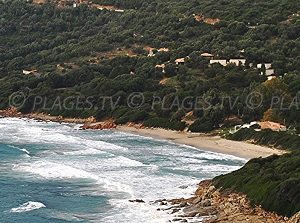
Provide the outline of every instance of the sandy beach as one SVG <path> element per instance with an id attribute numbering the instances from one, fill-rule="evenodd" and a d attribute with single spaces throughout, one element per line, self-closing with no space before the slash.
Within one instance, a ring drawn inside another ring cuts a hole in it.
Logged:
<path id="1" fill-rule="evenodd" d="M 261 157 L 266 157 L 271 155 L 276 154 L 280 155 L 286 153 L 282 150 L 274 149 L 267 147 L 257 145 L 246 142 L 233 141 L 221 138 L 220 136 L 208 136 L 204 134 L 196 133 L 180 132 L 162 129 L 141 129 L 133 127 L 123 126 L 118 126 L 117 130 L 125 132 L 154 138 L 161 139 L 169 140 L 175 143 L 183 144 L 188 145 L 204 150 L 226 154 L 233 155 L 242 158 L 249 159 Z"/>
<path id="2" fill-rule="evenodd" d="M 76 118 L 65 118 L 58 116 L 52 116 L 41 113 L 31 113 L 26 115 L 19 113 L 12 109 L 13 110 L 0 110 L 0 116 L 7 117 L 27 118 L 42 121 L 48 121 L 83 124 L 87 124 L 85 129 L 97 129 L 101 132 L 101 129 L 113 129 L 115 128 L 119 131 L 160 139 L 163 139 L 171 141 L 175 143 L 192 146 L 203 150 L 215 152 L 232 155 L 242 158 L 249 159 L 261 157 L 266 157 L 275 154 L 281 155 L 285 153 L 285 151 L 262 146 L 253 144 L 247 142 L 233 141 L 222 138 L 219 136 L 211 136 L 201 133 L 180 132 L 158 128 L 141 128 L 141 125 L 137 125 L 133 124 L 132 126 L 124 125 L 119 126 L 115 125 L 110 125 L 114 122 L 111 120 L 104 122 L 98 122 L 93 118 L 82 119 Z"/>

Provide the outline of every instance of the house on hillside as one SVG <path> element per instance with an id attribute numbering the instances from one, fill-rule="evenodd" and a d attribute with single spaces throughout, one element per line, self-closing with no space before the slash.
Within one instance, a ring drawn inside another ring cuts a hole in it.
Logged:
<path id="1" fill-rule="evenodd" d="M 206 52 L 204 53 L 202 53 L 201 56 L 205 58 L 212 59 L 214 58 L 214 55 Z"/>
<path id="2" fill-rule="evenodd" d="M 265 68 L 266 69 L 271 69 L 272 65 L 271 63 L 259 63 L 261 64 L 257 64 L 257 68 L 260 69 L 263 67 L 264 64 Z"/>
<path id="3" fill-rule="evenodd" d="M 185 63 L 185 58 L 179 58 L 175 60 L 176 65 L 183 64 Z"/>
<path id="4" fill-rule="evenodd" d="M 238 66 L 240 65 L 245 66 L 246 62 L 246 59 L 230 59 L 229 62 L 231 64 L 236 64 L 234 65 Z"/>
<path id="5" fill-rule="evenodd" d="M 275 79 L 278 78 L 274 75 L 269 76 L 267 77 L 268 81 L 273 80 L 271 79 Z"/>
<path id="6" fill-rule="evenodd" d="M 227 60 L 222 59 L 220 60 L 216 60 L 212 59 L 214 60 L 210 60 L 210 64 L 214 64 L 218 63 L 223 66 L 227 66 Z"/>
<path id="7" fill-rule="evenodd" d="M 267 76 L 271 76 L 275 74 L 275 73 L 274 69 L 267 69 L 265 72 L 266 77 Z"/>
<path id="8" fill-rule="evenodd" d="M 273 69 L 272 68 L 272 64 L 270 63 L 260 63 L 258 64 L 257 65 L 257 69 L 261 69 L 265 68 L 265 70 L 261 70 L 261 74 L 260 72 L 261 75 L 271 76 L 275 74 L 275 70 Z"/>
<path id="9" fill-rule="evenodd" d="M 169 49 L 167 48 L 162 48 L 158 49 L 158 52 L 169 52 Z"/>
<path id="10" fill-rule="evenodd" d="M 230 132 L 232 134 L 236 133 L 238 130 L 247 128 L 248 129 L 258 124 L 259 123 L 254 121 L 252 122 L 241 125 L 238 125 L 234 126 L 234 129 L 231 129 Z"/>
<path id="11" fill-rule="evenodd" d="M 113 11 L 121 13 L 125 12 L 125 10 L 121 9 L 116 9 Z"/>
<path id="12" fill-rule="evenodd" d="M 23 74 L 26 75 L 32 75 L 36 77 L 40 77 L 42 75 L 36 70 L 23 70 Z"/>
<path id="13" fill-rule="evenodd" d="M 165 73 L 165 66 L 167 65 L 163 64 L 159 64 L 161 65 L 156 65 L 155 68 L 160 69 L 162 69 L 162 72 Z"/>
<path id="14" fill-rule="evenodd" d="M 148 57 L 152 57 L 155 56 L 155 52 L 154 54 L 153 50 L 150 50 L 148 54 Z"/>
<path id="15" fill-rule="evenodd" d="M 263 121 L 265 122 L 261 122 L 257 123 L 261 126 L 261 129 L 271 129 L 273 131 L 287 131 L 287 127 L 279 123 L 277 123 L 269 121 Z"/>

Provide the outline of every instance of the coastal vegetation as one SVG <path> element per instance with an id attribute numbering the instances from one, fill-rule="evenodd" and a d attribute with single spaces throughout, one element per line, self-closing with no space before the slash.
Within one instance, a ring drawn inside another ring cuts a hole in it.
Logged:
<path id="1" fill-rule="evenodd" d="M 144 0 L 93 0 L 94 4 L 115 6 L 123 11 L 102 10 L 83 4 L 73 7 L 59 7 L 51 1 L 38 5 L 30 1 L 8 0 L 0 2 L 0 109 L 5 109 L 14 103 L 22 113 L 41 112 L 56 116 L 86 118 L 93 116 L 98 120 L 112 119 L 119 124 L 130 122 L 141 123 L 148 127 L 160 127 L 168 129 L 181 130 L 186 128 L 193 132 L 209 132 L 222 126 L 231 127 L 236 124 L 229 118 L 234 117 L 241 124 L 259 120 L 279 122 L 294 130 L 292 134 L 288 133 L 243 129 L 228 137 L 235 140 L 248 140 L 263 145 L 287 149 L 293 152 L 280 156 L 254 159 L 250 161 L 240 170 L 214 179 L 216 186 L 245 193 L 254 204 L 260 204 L 267 210 L 274 211 L 282 215 L 290 216 L 300 210 L 300 158 L 299 147 L 300 111 L 300 7 L 299 0 L 274 0 L 264 1 L 242 0 L 221 1 L 161 0 L 150 1 Z M 220 63 L 211 64 L 211 58 L 224 60 L 237 59 L 246 59 L 245 65 L 239 62 L 224 66 Z M 266 66 L 258 64 L 270 64 L 274 71 L 272 75 L 266 76 Z M 21 92 L 26 99 L 18 97 L 11 99 L 16 92 Z M 142 93 L 142 98 L 131 96 L 137 92 Z M 82 99 L 80 108 L 74 105 L 79 104 L 78 98 Z"/>
<path id="2" fill-rule="evenodd" d="M 213 183 L 218 187 L 222 187 L 223 190 L 227 189 L 244 193 L 254 205 L 261 205 L 265 210 L 272 211 L 284 216 L 291 216 L 300 211 L 300 174 L 299 176 L 300 168 L 300 154 L 298 150 L 297 152 L 289 153 L 281 156 L 275 155 L 265 158 L 257 158 L 250 161 L 241 169 L 227 175 L 223 175 L 215 178 Z"/>
<path id="3" fill-rule="evenodd" d="M 267 111 L 273 109 L 269 119 L 282 122 L 291 127 L 299 126 L 300 114 L 298 93 L 300 88 L 299 63 L 300 42 L 299 37 L 299 1 L 272 0 L 267 2 L 239 1 L 174 1 L 129 1 L 97 0 L 94 4 L 109 5 L 125 10 L 121 12 L 98 9 L 82 3 L 76 7 L 56 7 L 55 3 L 50 2 L 40 5 L 23 1 L 11 0 L 0 3 L 1 18 L 0 39 L 0 74 L 1 82 L 0 109 L 10 106 L 9 99 L 10 95 L 17 91 L 24 92 L 27 101 L 18 109 L 25 113 L 34 111 L 67 117 L 95 117 L 99 120 L 109 118 L 115 119 L 117 123 L 136 122 L 173 129 L 182 129 L 173 125 L 177 122 L 186 122 L 182 119 L 187 113 L 192 112 L 191 119 L 196 122 L 188 129 L 195 132 L 202 131 L 206 132 L 219 127 L 231 116 L 235 116 L 246 122 L 263 119 Z M 203 53 L 210 54 L 216 59 L 226 59 L 243 58 L 247 60 L 245 66 L 210 64 L 209 58 L 201 56 Z M 70 99 L 65 107 L 57 104 L 57 96 L 61 101 L 72 96 L 90 98 L 85 109 L 78 109 Z M 145 102 L 137 108 L 128 107 L 128 97 L 135 92 L 143 92 Z M 267 76 L 261 74 L 266 68 L 257 68 L 256 64 L 271 63 L 277 78 L 266 82 Z M 253 108 L 246 102 L 252 92 L 257 92 L 264 97 L 260 106 Z M 185 97 L 204 97 L 197 103 L 184 105 Z M 103 97 L 111 97 L 117 101 L 117 106 L 110 106 L 109 102 L 103 102 Z M 153 100 L 156 96 L 164 99 L 153 106 Z M 42 97 L 43 103 L 36 104 L 35 97 Z M 185 59 L 179 65 L 175 61 L 179 58 Z M 167 120 L 158 125 L 157 119 Z M 283 99 L 274 103 L 273 97 Z"/>
<path id="4" fill-rule="evenodd" d="M 255 143 L 260 145 L 286 150 L 300 150 L 300 137 L 296 134 L 292 134 L 285 132 L 278 132 L 270 130 L 255 131 L 255 130 L 250 128 L 250 129 L 245 128 L 238 131 L 234 134 L 230 134 L 227 138 L 231 140 L 242 141 L 247 141 Z"/>

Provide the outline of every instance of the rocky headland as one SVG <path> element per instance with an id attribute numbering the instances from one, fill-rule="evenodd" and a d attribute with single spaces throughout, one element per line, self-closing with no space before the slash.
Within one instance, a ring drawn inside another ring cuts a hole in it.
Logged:
<path id="1" fill-rule="evenodd" d="M 289 223 L 300 223 L 300 212 L 289 218 L 266 211 L 259 206 L 252 206 L 245 195 L 229 191 L 224 191 L 214 186 L 211 180 L 201 182 L 193 197 L 186 199 L 160 200 L 154 202 L 160 206 L 159 211 L 165 211 L 174 216 L 173 222 L 192 222 L 215 223 Z"/>
<path id="2" fill-rule="evenodd" d="M 12 107 L 5 110 L 0 110 L 0 116 L 4 117 L 19 118 L 24 118 L 33 119 L 39 121 L 51 122 L 68 123 L 81 124 L 80 129 L 84 130 L 91 129 L 98 130 L 111 129 L 115 129 L 117 126 L 114 122 L 113 120 L 106 120 L 101 122 L 97 122 L 96 118 L 92 117 L 86 118 L 68 118 L 61 116 L 53 116 L 48 114 L 42 113 L 33 113 L 23 114 L 20 112 L 18 112 L 16 108 Z"/>

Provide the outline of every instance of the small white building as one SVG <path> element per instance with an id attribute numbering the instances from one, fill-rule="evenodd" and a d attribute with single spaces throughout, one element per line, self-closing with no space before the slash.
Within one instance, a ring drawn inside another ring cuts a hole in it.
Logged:
<path id="1" fill-rule="evenodd" d="M 274 75 L 270 76 L 267 77 L 268 81 L 273 80 L 271 79 L 276 79 L 276 76 L 272 76 Z"/>
<path id="2" fill-rule="evenodd" d="M 113 10 L 113 11 L 122 13 L 126 10 L 118 9 L 117 9 Z"/>
<path id="3" fill-rule="evenodd" d="M 148 54 L 148 57 L 152 57 L 156 55 L 154 53 L 153 50 L 150 50 Z"/>
<path id="4" fill-rule="evenodd" d="M 265 73 L 266 76 L 270 76 L 275 74 L 275 73 L 274 69 L 267 69 Z"/>
<path id="5" fill-rule="evenodd" d="M 23 74 L 26 75 L 32 75 L 36 77 L 40 77 L 41 76 L 40 72 L 39 74 L 37 70 L 23 70 Z"/>
<path id="6" fill-rule="evenodd" d="M 206 52 L 204 53 L 202 53 L 201 56 L 204 57 L 209 58 L 213 58 L 214 56 L 214 55 Z"/>
<path id="7" fill-rule="evenodd" d="M 183 64 L 185 63 L 185 58 L 179 58 L 175 60 L 176 65 Z"/>
<path id="8" fill-rule="evenodd" d="M 158 49 L 158 52 L 169 52 L 169 49 L 167 48 L 162 48 Z"/>
<path id="9" fill-rule="evenodd" d="M 259 123 L 254 121 L 247 124 L 239 125 L 237 125 L 233 128 L 235 129 L 231 129 L 230 132 L 232 134 L 236 133 L 238 130 L 248 128 L 248 129 L 254 125 L 255 125 Z"/>
<path id="10" fill-rule="evenodd" d="M 165 64 L 159 64 L 161 65 L 156 65 L 155 68 L 162 69 L 162 72 L 165 73 Z"/>
<path id="11" fill-rule="evenodd" d="M 241 64 L 243 66 L 245 66 L 246 62 L 246 59 L 231 59 L 230 58 L 229 63 L 234 64 L 237 66 L 239 66 Z"/>
<path id="12" fill-rule="evenodd" d="M 257 68 L 260 69 L 263 67 L 264 64 L 265 68 L 266 69 L 271 69 L 272 65 L 271 63 L 259 63 L 261 64 L 257 64 Z"/>
<path id="13" fill-rule="evenodd" d="M 225 59 L 221 60 L 210 60 L 210 64 L 213 64 L 218 63 L 222 65 L 223 66 L 227 66 L 227 60 L 223 60 Z"/>

